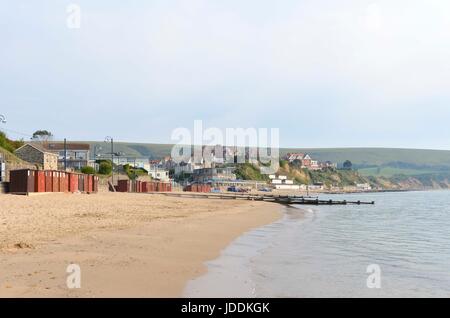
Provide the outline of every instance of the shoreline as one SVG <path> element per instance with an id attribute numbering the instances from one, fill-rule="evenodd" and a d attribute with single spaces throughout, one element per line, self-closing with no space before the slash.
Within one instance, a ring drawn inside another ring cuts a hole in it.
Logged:
<path id="1" fill-rule="evenodd" d="M 223 250 L 218 258 L 207 262 L 208 271 L 203 275 L 189 281 L 184 290 L 183 295 L 188 298 L 249 298 L 260 297 L 261 277 L 265 277 L 265 275 L 272 275 L 271 271 L 266 267 L 267 271 L 263 276 L 259 271 L 258 265 L 267 261 L 265 254 L 279 244 L 279 237 L 284 234 L 287 230 L 297 229 L 297 225 L 307 220 L 307 214 L 312 210 L 301 206 L 283 206 L 283 216 L 274 222 L 248 231 L 234 240 Z M 268 295 L 269 298 L 274 295 Z"/>
<path id="2" fill-rule="evenodd" d="M 207 272 L 206 262 L 216 259 L 226 247 L 238 237 L 251 230 L 274 222 L 282 217 L 282 207 L 273 203 L 247 201 L 179 199 L 129 194 L 120 195 L 107 193 L 89 196 L 49 196 L 18 199 L 0 195 L 0 204 L 13 200 L 20 202 L 10 202 L 9 211 L 0 214 L 0 220 L 7 224 L 7 231 L 0 234 L 4 245 L 0 251 L 2 278 L 0 282 L 0 297 L 181 297 L 187 282 Z M 66 282 L 68 275 L 65 268 L 72 263 L 79 264 L 81 269 L 81 289 L 67 289 Z M 67 207 L 57 203 L 64 199 L 77 202 Z M 13 227 L 7 223 L 14 221 L 22 223 Z M 12 234 L 23 226 L 21 234 Z M 54 205 L 59 206 L 54 210 L 48 208 Z M 132 206 L 122 203 L 129 200 Z M 113 211 L 104 212 L 115 207 Z"/>
<path id="3" fill-rule="evenodd" d="M 345 191 L 331 191 L 327 190 L 319 191 L 315 190 L 309 192 L 309 196 L 329 195 L 342 194 L 365 194 L 388 193 L 394 193 L 417 192 L 425 192 L 442 191 L 446 191 L 450 190 L 450 189 L 437 189 L 432 188 L 428 189 L 393 189 L 377 190 Z M 308 196 L 308 193 L 305 191 L 289 191 L 277 190 L 277 192 L 272 192 L 281 195 L 299 195 Z"/>

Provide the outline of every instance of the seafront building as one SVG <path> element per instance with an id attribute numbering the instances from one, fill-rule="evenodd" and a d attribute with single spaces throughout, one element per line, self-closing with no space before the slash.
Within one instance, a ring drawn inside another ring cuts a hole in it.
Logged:
<path id="1" fill-rule="evenodd" d="M 86 143 L 66 143 L 65 145 L 61 142 L 48 142 L 42 144 L 43 148 L 50 152 L 58 154 L 58 168 L 62 170 L 65 168 L 70 169 L 80 169 L 86 166 L 91 165 L 90 160 L 90 145 Z"/>
<path id="2" fill-rule="evenodd" d="M 299 190 L 301 186 L 294 184 L 294 180 L 288 180 L 286 176 L 282 175 L 277 176 L 275 175 L 270 175 L 269 177 L 271 186 L 275 189 L 282 190 Z"/>
<path id="3" fill-rule="evenodd" d="M 328 168 L 332 168 L 336 169 L 337 168 L 337 164 L 329 161 L 323 162 L 321 162 L 312 158 L 310 154 L 304 153 L 289 153 L 283 158 L 286 160 L 291 164 L 298 165 L 300 168 L 312 170 L 319 170 Z"/>
<path id="4" fill-rule="evenodd" d="M 36 166 L 37 168 L 45 170 L 58 170 L 58 161 L 59 157 L 58 154 L 48 151 L 40 145 L 36 143 L 27 143 L 19 148 L 14 152 L 17 157 L 24 161 L 32 164 Z"/>
<path id="5" fill-rule="evenodd" d="M 230 181 L 236 181 L 236 176 L 234 173 L 235 167 L 223 167 L 221 168 L 207 168 L 195 169 L 193 172 L 193 181 L 196 182 L 201 183 Z"/>
<path id="6" fill-rule="evenodd" d="M 156 167 L 152 167 L 148 170 L 148 174 L 153 178 L 151 179 L 156 179 L 165 182 L 170 181 L 170 179 L 169 170 L 164 169 Z"/>
<path id="7" fill-rule="evenodd" d="M 366 183 L 357 183 L 356 186 L 357 189 L 361 191 L 368 191 L 372 190 L 372 188 L 370 184 Z"/>

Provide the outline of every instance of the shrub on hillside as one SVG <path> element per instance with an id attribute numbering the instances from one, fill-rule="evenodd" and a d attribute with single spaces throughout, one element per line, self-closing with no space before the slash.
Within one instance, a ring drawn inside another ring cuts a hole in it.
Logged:
<path id="1" fill-rule="evenodd" d="M 85 174 L 95 174 L 95 172 L 94 168 L 89 166 L 86 166 L 81 168 L 81 172 Z"/>
<path id="2" fill-rule="evenodd" d="M 112 166 L 110 162 L 104 161 L 105 162 L 101 162 L 99 166 L 99 174 L 106 175 L 107 175 L 111 174 L 112 170 Z"/>
<path id="3" fill-rule="evenodd" d="M 250 163 L 245 163 L 243 164 L 238 164 L 236 167 L 235 173 L 237 178 L 239 179 L 246 180 L 267 181 L 269 176 L 261 174 L 260 169 L 260 168 Z"/>
<path id="4" fill-rule="evenodd" d="M 24 144 L 23 140 L 20 140 L 16 141 L 8 139 L 5 133 L 1 131 L 0 132 L 0 146 L 10 152 L 13 152 Z"/>

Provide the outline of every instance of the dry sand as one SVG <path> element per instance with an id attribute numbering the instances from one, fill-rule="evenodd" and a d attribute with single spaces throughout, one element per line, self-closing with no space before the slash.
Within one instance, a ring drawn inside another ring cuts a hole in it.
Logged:
<path id="1" fill-rule="evenodd" d="M 282 215 L 280 206 L 271 203 L 240 200 L 232 200 L 177 198 L 158 195 L 107 193 L 92 195 L 50 194 L 29 197 L 8 195 L 0 195 L 0 297 L 180 297 L 187 281 L 206 272 L 205 261 L 216 258 L 231 241 L 247 230 L 273 222 Z M 67 289 L 67 266 L 73 262 L 81 266 L 81 289 Z"/>

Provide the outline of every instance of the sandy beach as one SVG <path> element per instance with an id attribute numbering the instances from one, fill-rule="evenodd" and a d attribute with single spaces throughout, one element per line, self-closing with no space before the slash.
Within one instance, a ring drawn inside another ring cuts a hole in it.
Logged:
<path id="1" fill-rule="evenodd" d="M 206 272 L 205 262 L 216 258 L 227 245 L 246 231 L 273 222 L 281 216 L 281 206 L 272 203 L 241 200 L 228 200 L 177 198 L 160 195 L 100 193 L 95 195 L 59 194 L 50 194 L 31 196 L 0 195 L 0 297 L 180 297 L 187 281 Z M 81 269 L 81 289 L 68 289 L 66 282 L 69 275 L 66 270 L 69 264 L 78 264 Z"/>

